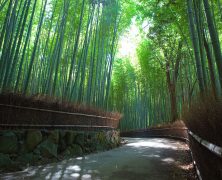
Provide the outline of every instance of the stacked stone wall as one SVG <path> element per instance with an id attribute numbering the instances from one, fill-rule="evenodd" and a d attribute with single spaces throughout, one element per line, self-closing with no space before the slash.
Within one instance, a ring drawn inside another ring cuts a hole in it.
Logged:
<path id="1" fill-rule="evenodd" d="M 45 130 L 12 130 L 8 131 L 0 131 L 0 167 L 1 171 L 5 171 L 20 170 L 30 165 L 38 165 L 58 161 L 69 158 L 73 158 L 78 156 L 82 156 L 90 153 L 108 150 L 120 146 L 120 135 L 119 131 L 115 130 L 103 131 L 83 131 L 83 132 L 67 130 L 51 130 L 53 131 Z"/>

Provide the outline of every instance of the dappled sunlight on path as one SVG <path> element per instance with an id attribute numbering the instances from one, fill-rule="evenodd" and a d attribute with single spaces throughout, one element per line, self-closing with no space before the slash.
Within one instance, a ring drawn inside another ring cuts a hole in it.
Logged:
<path id="1" fill-rule="evenodd" d="M 155 148 L 172 149 L 176 149 L 178 148 L 177 145 L 180 145 L 180 142 L 174 142 L 176 143 L 171 142 L 171 143 L 166 142 L 166 139 L 155 139 L 155 141 L 147 141 L 147 139 L 136 138 L 131 142 L 130 140 L 130 143 L 125 146 L 137 147 L 136 148 L 140 147 Z M 133 141 L 138 140 L 135 142 Z"/>
<path id="2" fill-rule="evenodd" d="M 128 142 L 127 144 L 119 148 L 108 151 L 76 158 L 67 160 L 57 163 L 36 167 L 28 167 L 25 171 L 2 175 L 0 179 L 72 179 L 110 179 L 114 180 L 127 179 L 131 180 L 138 179 L 160 180 L 181 179 L 179 180 L 187 179 L 187 176 L 189 169 L 183 168 L 190 165 L 191 161 L 186 158 L 189 158 L 188 148 L 186 144 L 181 142 L 167 139 L 154 138 L 150 139 L 140 138 L 127 138 Z"/>

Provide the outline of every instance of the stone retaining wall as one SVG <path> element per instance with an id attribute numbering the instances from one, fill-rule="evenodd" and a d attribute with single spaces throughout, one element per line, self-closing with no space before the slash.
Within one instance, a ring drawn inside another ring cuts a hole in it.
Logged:
<path id="1" fill-rule="evenodd" d="M 36 165 L 43 164 L 51 162 L 55 162 L 63 159 L 75 157 L 94 152 L 103 151 L 111 149 L 120 146 L 120 135 L 119 131 L 115 130 L 94 132 L 82 132 L 63 130 L 55 130 L 51 131 L 47 130 L 14 130 L 12 131 L 0 131 L 0 167 L 1 171 L 5 171 L 20 170 L 29 165 Z"/>

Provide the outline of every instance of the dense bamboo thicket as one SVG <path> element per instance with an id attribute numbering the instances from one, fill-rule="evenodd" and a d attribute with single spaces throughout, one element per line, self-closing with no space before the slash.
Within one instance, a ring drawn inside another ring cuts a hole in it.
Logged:
<path id="1" fill-rule="evenodd" d="M 25 95 L 36 94 L 41 94 L 59 97 L 64 100 L 83 102 L 103 107 L 107 107 L 107 101 L 109 93 L 113 62 L 116 47 L 117 31 L 119 23 L 119 4 L 118 0 L 107 0 L 103 1 L 97 0 L 66 0 L 62 1 L 58 0 L 6 0 L 1 2 L 0 7 L 1 11 L 0 18 L 0 92 L 20 92 Z"/>
<path id="2" fill-rule="evenodd" d="M 220 0 L 101 0 L 1 0 L 0 6 L 0 92 L 19 92 L 25 95 L 42 94 L 59 98 L 63 100 L 72 101 L 118 111 L 124 115 L 120 125 L 121 130 L 142 128 L 176 120 L 181 118 L 181 113 L 184 103 L 189 109 L 195 96 L 200 95 L 202 100 L 210 93 L 215 100 L 221 99 L 222 77 L 222 54 L 221 50 L 222 34 L 222 4 Z M 124 50 L 135 51 L 135 55 L 119 55 L 121 50 L 120 46 L 121 40 L 124 35 L 126 40 Z M 132 40 L 134 46 L 130 47 L 128 41 Z M 135 33 L 130 36 L 131 30 Z M 138 32 L 134 32 L 137 27 Z"/>
<path id="3" fill-rule="evenodd" d="M 200 95 L 202 100 L 211 93 L 213 99 L 219 100 L 221 97 L 221 90 L 222 58 L 221 54 L 222 30 L 222 21 L 221 0 L 211 0 L 177 0 L 173 1 L 165 0 L 161 1 L 155 0 L 140 0 L 136 1 L 132 0 L 125 4 L 126 8 L 131 4 L 131 10 L 134 14 L 128 12 L 128 17 L 133 17 L 136 21 L 133 26 L 137 26 L 139 31 L 135 36 L 141 37 L 138 44 L 136 56 L 132 57 L 128 56 L 117 59 L 114 64 L 114 75 L 112 83 L 112 98 L 111 102 L 118 110 L 124 114 L 124 119 L 121 123 L 121 129 L 126 130 L 137 128 L 142 128 L 172 121 L 182 118 L 181 113 L 184 104 L 190 108 L 194 98 Z M 138 63 L 135 65 L 135 58 Z"/>

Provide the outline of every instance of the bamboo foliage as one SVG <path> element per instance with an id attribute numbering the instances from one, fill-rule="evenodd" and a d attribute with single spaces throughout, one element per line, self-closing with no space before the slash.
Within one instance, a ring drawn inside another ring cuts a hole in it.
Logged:
<path id="1" fill-rule="evenodd" d="M 0 39 L 0 68 L 1 72 L 0 79 L 0 92 L 7 91 L 20 92 L 24 94 L 44 94 L 59 97 L 65 100 L 69 100 L 92 104 L 100 106 L 106 105 L 105 102 L 109 96 L 110 81 L 111 81 L 112 62 L 114 57 L 117 32 L 117 27 L 116 25 L 119 20 L 119 4 L 118 0 L 94 1 L 83 0 L 79 1 L 63 0 L 65 1 L 53 0 L 11 0 L 0 3 L 0 8 L 6 13 L 4 17 L 4 23 L 0 26 L 1 30 Z"/>
<path id="2" fill-rule="evenodd" d="M 208 0 L 203 0 L 206 16 L 208 26 L 213 48 L 215 58 L 215 62 L 216 60 L 219 76 L 219 78 L 221 86 L 222 87 L 222 56 L 220 44 L 218 34 L 216 27 L 215 20 L 211 11 L 210 5 Z"/>
<path id="3" fill-rule="evenodd" d="M 212 90 L 215 96 L 217 97 L 221 96 L 221 83 L 222 83 L 221 79 L 222 59 L 221 50 L 218 33 L 217 29 L 217 25 L 214 14 L 214 6 L 211 7 L 208 0 L 201 0 L 195 1 L 191 0 L 187 0 L 187 4 L 190 27 L 191 37 L 195 53 L 196 64 L 198 80 L 200 89 L 202 93 L 208 89 L 207 86 L 209 83 L 207 82 L 206 65 L 206 59 L 207 59 L 211 82 L 212 86 Z M 214 66 L 215 62 L 217 66 L 216 70 Z M 217 6 L 220 7 L 220 2 Z M 193 22 L 195 18 L 195 23 Z"/>
<path id="4" fill-rule="evenodd" d="M 187 0 L 188 13 L 190 30 L 192 42 L 193 44 L 195 55 L 196 64 L 197 72 L 198 81 L 200 90 L 203 94 L 205 88 L 204 86 L 203 73 L 203 69 L 201 67 L 200 50 L 200 46 L 199 46 L 197 30 L 195 29 L 194 20 L 193 8 L 192 4 L 192 0 Z"/>
<path id="5" fill-rule="evenodd" d="M 205 97 L 212 93 L 215 99 L 221 99 L 221 76 L 222 68 L 220 64 L 222 59 L 221 54 L 221 2 L 220 0 L 213 1 L 207 0 L 168 1 L 167 0 L 159 1 L 152 0 L 146 1 L 141 0 L 137 5 L 139 10 L 136 12 L 139 23 L 148 22 L 149 29 L 138 48 L 139 52 L 137 56 L 139 60 L 139 67 L 133 67 L 134 79 L 131 75 L 132 72 L 130 67 L 124 63 L 125 59 L 122 59 L 122 64 L 116 63 L 114 67 L 114 79 L 112 83 L 111 93 L 113 98 L 109 103 L 114 105 L 116 109 L 124 114 L 124 116 L 120 126 L 122 130 L 128 130 L 138 128 L 145 128 L 149 126 L 160 124 L 181 118 L 181 113 L 185 104 L 189 108 L 195 96 L 201 95 L 201 99 L 205 99 Z"/>

